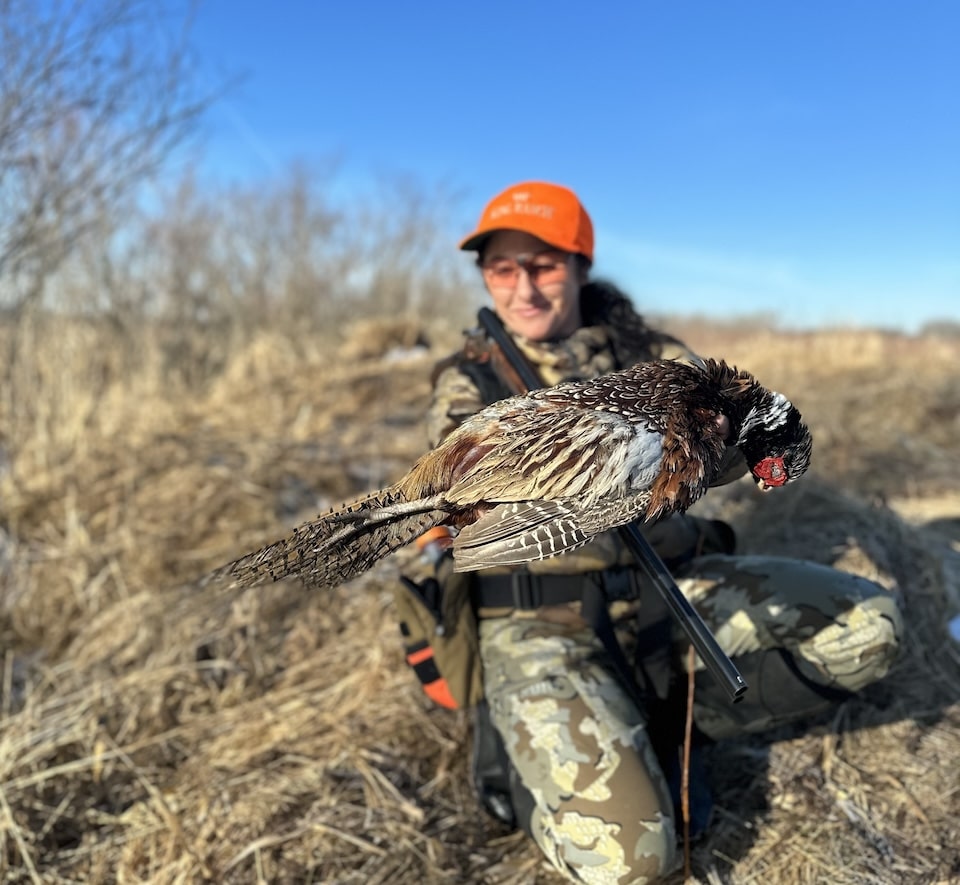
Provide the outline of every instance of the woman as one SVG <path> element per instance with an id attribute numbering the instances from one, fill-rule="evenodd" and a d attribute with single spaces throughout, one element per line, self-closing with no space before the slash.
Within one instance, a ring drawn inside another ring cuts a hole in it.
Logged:
<path id="1" fill-rule="evenodd" d="M 478 624 L 484 702 L 478 708 L 474 771 L 489 810 L 524 827 L 557 869 L 572 881 L 615 883 L 655 882 L 676 865 L 675 787 L 676 749 L 683 712 L 671 674 L 681 673 L 685 638 L 662 612 L 655 612 L 648 592 L 639 606 L 630 557 L 612 531 L 579 550 L 506 574 L 454 575 L 446 558 L 436 572 L 448 593 L 454 583 L 467 581 Z M 699 733 L 713 739 L 765 728 L 810 714 L 883 676 L 897 653 L 901 623 L 895 598 L 869 581 L 814 564 L 780 558 L 733 556 L 734 538 L 729 526 L 680 514 L 643 531 L 751 686 L 743 702 L 733 706 L 707 673 L 698 673 L 694 718 Z M 697 359 L 680 341 L 648 327 L 617 288 L 589 280 L 594 250 L 592 222 L 576 195 L 567 188 L 543 182 L 524 182 L 494 196 L 460 249 L 475 252 L 495 313 L 546 384 L 592 378 L 646 359 Z M 439 365 L 427 421 L 432 444 L 486 404 L 511 393 L 474 338 L 457 355 Z M 629 651 L 639 659 L 638 683 L 630 684 L 614 660 L 617 651 L 597 635 L 596 623 L 584 616 L 585 592 L 603 592 Z M 746 471 L 734 449 L 713 485 L 733 480 Z"/>

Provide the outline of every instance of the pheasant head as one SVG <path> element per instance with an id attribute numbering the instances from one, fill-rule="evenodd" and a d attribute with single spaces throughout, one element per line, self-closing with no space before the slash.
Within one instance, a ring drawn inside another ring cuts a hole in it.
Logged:
<path id="1" fill-rule="evenodd" d="M 759 488 L 764 491 L 781 486 L 799 477 L 809 468 L 812 451 L 812 437 L 799 412 L 784 395 L 757 386 L 751 404 L 739 426 L 736 443 L 743 453 L 751 473 Z"/>

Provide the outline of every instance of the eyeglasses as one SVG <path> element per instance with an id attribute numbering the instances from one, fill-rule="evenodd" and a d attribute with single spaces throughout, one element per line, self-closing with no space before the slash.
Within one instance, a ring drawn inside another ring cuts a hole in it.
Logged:
<path id="1" fill-rule="evenodd" d="M 547 255 L 532 255 L 522 254 L 513 259 L 501 258 L 492 260 L 481 265 L 481 269 L 487 284 L 499 288 L 514 288 L 517 284 L 521 269 L 527 273 L 533 286 L 540 288 L 565 281 L 568 273 L 568 257 L 551 257 Z"/>

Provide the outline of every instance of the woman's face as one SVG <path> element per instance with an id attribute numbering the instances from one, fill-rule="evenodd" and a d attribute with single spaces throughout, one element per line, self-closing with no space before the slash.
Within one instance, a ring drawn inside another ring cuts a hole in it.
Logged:
<path id="1" fill-rule="evenodd" d="M 536 237 L 520 231 L 505 230 L 492 233 L 484 245 L 480 262 L 485 285 L 492 298 L 495 312 L 510 330 L 530 340 L 541 341 L 568 336 L 582 325 L 579 301 L 579 290 L 584 281 L 577 262 L 572 254 L 557 250 Z"/>

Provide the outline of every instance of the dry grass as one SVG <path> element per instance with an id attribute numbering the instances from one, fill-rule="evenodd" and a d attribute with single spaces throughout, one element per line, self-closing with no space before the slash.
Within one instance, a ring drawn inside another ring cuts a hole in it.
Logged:
<path id="1" fill-rule="evenodd" d="M 522 835 L 504 832 L 478 811 L 468 784 L 468 724 L 463 715 L 428 707 L 403 662 L 388 589 L 402 556 L 333 593 L 305 592 L 292 581 L 245 592 L 191 589 L 190 579 L 339 500 L 397 477 L 426 445 L 420 424 L 434 352 L 393 350 L 418 338 L 407 328 L 361 331 L 345 345 L 357 362 L 340 367 L 321 346 L 292 351 L 286 341 L 266 335 L 232 359 L 215 385 L 191 396 L 139 381 L 112 382 L 50 446 L 19 447 L 0 479 L 3 500 L 0 718 L 0 869 L 6 882 L 108 882 L 541 883 L 558 883 Z M 715 746 L 708 759 L 719 808 L 714 828 L 693 854 L 696 880 L 707 883 L 925 883 L 960 882 L 960 650 L 945 636 L 945 615 L 960 608 L 960 479 L 956 471 L 960 425 L 960 342 L 946 338 L 912 339 L 871 332 L 796 334 L 697 329 L 687 334 L 702 353 L 726 356 L 792 396 L 813 425 L 817 445 L 812 479 L 776 497 L 755 495 L 748 483 L 710 494 L 701 507 L 733 521 L 748 550 L 763 549 L 828 562 L 900 588 L 908 602 L 909 632 L 902 661 L 888 679 L 810 727 Z M 37 432 L 53 433 L 38 409 Z"/>

